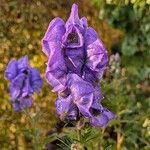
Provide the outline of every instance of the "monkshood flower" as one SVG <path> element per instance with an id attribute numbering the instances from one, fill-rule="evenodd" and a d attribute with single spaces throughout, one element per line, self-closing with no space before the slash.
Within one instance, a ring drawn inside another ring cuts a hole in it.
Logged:
<path id="1" fill-rule="evenodd" d="M 30 67 L 27 56 L 24 56 L 17 61 L 17 60 L 12 60 L 9 62 L 5 71 L 5 77 L 10 81 L 9 88 L 11 98 L 11 102 L 15 111 L 20 111 L 25 108 L 30 107 L 32 104 L 32 97 L 33 93 L 38 91 L 41 89 L 42 83 L 42 79 L 41 79 L 39 71 L 35 68 Z"/>
<path id="2" fill-rule="evenodd" d="M 97 97 L 97 93 L 99 94 L 99 92 L 98 92 L 96 93 L 94 88 L 91 83 L 86 81 L 80 77 L 76 74 L 68 74 L 68 87 L 70 91 L 70 94 L 68 95 L 59 95 L 57 100 L 56 101 L 57 114 L 59 115 L 61 119 L 66 118 L 70 120 L 76 120 L 79 115 L 79 113 L 85 117 L 89 118 L 92 125 L 101 127 L 105 127 L 110 119 L 112 119 L 116 116 L 114 114 L 107 109 L 100 105 L 98 100 Z M 98 95 L 98 97 L 104 98 L 103 97 L 102 95 Z"/>
<path id="3" fill-rule="evenodd" d="M 80 19 L 78 15 L 78 8 L 76 4 L 73 4 L 70 16 L 66 23 L 60 18 L 54 18 L 50 23 L 46 33 L 42 41 L 43 52 L 47 55 L 48 59 L 47 67 L 46 72 L 46 78 L 49 84 L 53 87 L 53 91 L 58 92 L 58 98 L 56 104 L 57 113 L 61 118 L 65 117 L 69 119 L 76 119 L 79 113 L 85 117 L 88 117 L 93 125 L 104 127 L 108 121 L 114 117 L 113 113 L 110 112 L 99 104 L 99 100 L 103 99 L 99 85 L 99 81 L 102 77 L 103 73 L 106 68 L 107 63 L 108 59 L 107 53 L 98 35 L 94 29 L 88 26 L 86 17 Z M 95 116 L 95 110 L 97 113 Z"/>
<path id="4" fill-rule="evenodd" d="M 48 61 L 46 73 L 46 78 L 49 84 L 50 83 L 53 87 L 53 91 L 55 91 L 59 92 L 64 91 L 67 87 L 67 74 L 70 73 L 75 73 L 81 76 L 87 80 L 91 82 L 97 82 L 102 75 L 105 68 L 106 68 L 107 58 L 107 54 L 105 49 L 95 30 L 87 25 L 87 21 L 85 17 L 79 19 L 78 13 L 78 9 L 76 4 L 73 4 L 70 16 L 66 23 L 60 18 L 54 18 L 50 23 L 46 33 L 42 41 L 43 51 L 48 57 Z"/>

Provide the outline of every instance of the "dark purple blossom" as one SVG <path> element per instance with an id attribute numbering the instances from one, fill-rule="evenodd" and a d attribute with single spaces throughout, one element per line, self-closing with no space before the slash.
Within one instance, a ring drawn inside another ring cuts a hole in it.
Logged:
<path id="1" fill-rule="evenodd" d="M 76 4 L 73 4 L 70 16 L 66 23 L 60 18 L 54 18 L 50 23 L 46 33 L 42 41 L 43 52 L 47 55 L 48 59 L 47 67 L 46 72 L 46 78 L 49 84 L 53 87 L 53 91 L 58 92 L 58 98 L 56 104 L 57 113 L 61 118 L 76 119 L 79 114 L 89 118 L 91 120 L 91 124 L 102 127 L 106 125 L 108 121 L 114 117 L 113 113 L 106 113 L 105 109 L 99 104 L 99 100 L 103 98 L 99 85 L 99 81 L 102 77 L 103 73 L 106 68 L 107 63 L 108 59 L 107 53 L 101 41 L 96 32 L 93 28 L 89 27 L 88 28 L 87 19 L 84 17 L 80 19 L 78 15 L 78 8 Z M 98 113 L 97 115 L 93 114 L 95 109 Z"/>
<path id="2" fill-rule="evenodd" d="M 5 71 L 5 76 L 10 82 L 9 88 L 11 97 L 11 102 L 15 111 L 20 111 L 25 108 L 30 107 L 32 104 L 32 94 L 40 90 L 42 85 L 42 79 L 41 79 L 39 71 L 35 68 L 30 67 L 29 63 L 28 62 L 28 58 L 29 57 L 25 56 L 23 57 L 17 61 L 18 60 L 12 60 L 9 62 Z"/>

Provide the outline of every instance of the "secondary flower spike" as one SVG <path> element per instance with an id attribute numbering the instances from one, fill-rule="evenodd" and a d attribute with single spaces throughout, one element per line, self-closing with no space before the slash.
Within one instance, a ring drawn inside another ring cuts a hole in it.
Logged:
<path id="1" fill-rule="evenodd" d="M 99 81 L 102 77 L 103 73 L 107 66 L 108 56 L 106 51 L 98 35 L 94 29 L 88 26 L 86 17 L 80 19 L 78 15 L 78 6 L 73 3 L 70 15 L 66 23 L 59 17 L 54 18 L 50 23 L 42 41 L 43 52 L 47 55 L 48 59 L 47 67 L 45 76 L 49 84 L 53 87 L 53 91 L 58 92 L 58 98 L 56 102 L 56 107 L 57 113 L 61 118 L 65 116 L 68 119 L 76 119 L 79 114 L 90 119 L 91 124 L 102 127 L 106 125 L 109 120 L 114 118 L 114 113 L 106 113 L 106 109 L 101 106 L 99 102 L 103 97 L 99 85 Z M 94 110 L 98 111 L 99 116 L 95 116 L 93 112 Z M 105 114 L 105 118 L 100 116 L 104 116 Z"/>
<path id="2" fill-rule="evenodd" d="M 32 97 L 33 93 L 38 91 L 41 89 L 42 85 L 42 79 L 41 79 L 39 71 L 35 68 L 30 67 L 27 56 L 24 56 L 17 61 L 17 60 L 12 60 L 9 62 L 5 71 L 5 77 L 10 81 L 9 88 L 10 93 L 11 97 L 11 102 L 15 111 L 20 111 L 25 108 L 30 107 L 32 104 Z"/>

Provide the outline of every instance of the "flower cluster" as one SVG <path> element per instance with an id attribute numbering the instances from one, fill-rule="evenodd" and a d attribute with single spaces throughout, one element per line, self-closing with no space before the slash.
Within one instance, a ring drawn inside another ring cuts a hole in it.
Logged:
<path id="1" fill-rule="evenodd" d="M 42 41 L 43 51 L 47 56 L 48 60 L 46 72 L 46 78 L 49 84 L 53 87 L 53 91 L 58 92 L 58 97 L 56 101 L 56 107 L 57 113 L 61 119 L 65 118 L 71 120 L 76 120 L 78 116 L 83 116 L 90 119 L 91 124 L 95 126 L 103 127 L 107 124 L 109 120 L 115 118 L 115 115 L 107 109 L 102 106 L 99 102 L 103 97 L 99 85 L 99 81 L 102 77 L 104 69 L 105 70 L 108 59 L 107 53 L 104 47 L 95 30 L 88 26 L 86 18 L 84 17 L 80 19 L 78 15 L 78 8 L 76 4 L 73 4 L 70 16 L 66 23 L 60 18 L 54 18 L 50 23 L 46 33 Z"/>
<path id="2" fill-rule="evenodd" d="M 24 56 L 17 61 L 17 60 L 12 60 L 9 62 L 7 67 L 5 71 L 5 76 L 10 82 L 9 89 L 11 97 L 11 102 L 15 111 L 20 111 L 25 108 L 30 107 L 32 104 L 32 94 L 35 92 L 39 91 L 42 85 L 42 80 L 40 76 L 39 71 L 35 68 L 30 67 L 28 61 L 28 57 L 26 56 Z"/>

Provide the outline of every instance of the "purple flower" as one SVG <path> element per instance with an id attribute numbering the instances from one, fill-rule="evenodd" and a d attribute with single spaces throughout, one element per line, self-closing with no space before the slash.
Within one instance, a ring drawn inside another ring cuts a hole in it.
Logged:
<path id="1" fill-rule="evenodd" d="M 78 109 L 81 114 L 89 118 L 90 114 L 89 110 L 92 104 L 94 96 L 94 91 L 93 87 L 90 83 L 85 81 L 80 77 L 76 74 L 68 74 L 68 87 L 69 95 L 65 94 L 65 96 L 59 96 L 57 100 L 56 101 L 56 106 L 57 112 L 59 116 L 64 116 L 64 115 L 69 119 L 73 119 L 71 118 L 77 119 Z M 72 113 L 73 112 L 75 113 Z"/>
<path id="2" fill-rule="evenodd" d="M 115 118 L 116 116 L 111 112 L 107 109 L 101 106 L 100 106 L 99 110 L 97 107 L 97 109 L 91 108 L 92 117 L 90 119 L 91 124 L 94 126 L 105 127 L 110 120 Z"/>
<path id="3" fill-rule="evenodd" d="M 11 97 L 11 102 L 13 106 L 15 111 L 19 111 L 32 105 L 32 94 L 40 90 L 42 85 L 42 79 L 41 79 L 39 71 L 35 68 L 30 67 L 29 63 L 28 62 L 28 58 L 29 57 L 25 56 L 23 57 L 17 61 L 18 60 L 12 60 L 9 62 L 5 71 L 5 76 L 10 82 L 9 88 Z"/>
<path id="4" fill-rule="evenodd" d="M 46 33 L 42 41 L 43 52 L 47 55 L 48 59 L 47 67 L 46 72 L 46 78 L 49 84 L 53 87 L 53 91 L 58 92 L 58 98 L 56 101 L 56 105 L 57 113 L 61 118 L 76 119 L 79 114 L 80 114 L 91 119 L 91 123 L 102 127 L 104 125 L 98 125 L 97 121 L 93 120 L 97 117 L 92 113 L 93 107 L 95 103 L 100 105 L 99 102 L 103 97 L 99 85 L 99 81 L 102 77 L 103 73 L 107 66 L 108 56 L 106 51 L 101 41 L 96 32 L 93 28 L 89 27 L 88 28 L 87 19 L 84 17 L 80 19 L 78 15 L 78 6 L 75 4 L 73 4 L 70 15 L 66 23 L 60 18 L 54 18 L 50 23 Z M 99 110 L 98 106 L 98 112 L 105 112 L 103 107 Z M 108 120 L 112 119 L 114 117 L 107 117 L 110 115 L 106 115 Z M 102 116 L 102 113 L 98 114 Z"/>
<path id="5" fill-rule="evenodd" d="M 80 112 L 80 116 L 83 116 L 89 118 L 92 125 L 101 127 L 105 127 L 107 125 L 108 121 L 116 117 L 115 116 L 115 115 L 107 109 L 102 106 L 99 102 L 98 100 L 103 98 L 102 93 L 101 95 L 98 87 L 97 87 L 94 89 L 91 83 L 84 80 L 76 74 L 68 74 L 68 89 L 70 93 L 69 95 L 65 94 L 63 95 L 59 95 L 58 99 L 56 101 L 56 105 L 57 113 L 61 119 L 68 118 L 66 119 L 72 120 L 76 120 Z"/>
<path id="6" fill-rule="evenodd" d="M 75 73 L 89 80 L 90 76 L 91 76 L 96 79 L 99 79 L 102 75 L 103 72 L 106 67 L 107 59 L 107 53 L 103 45 L 96 32 L 93 28 L 89 27 L 88 27 L 86 18 L 84 17 L 80 19 L 78 15 L 78 9 L 76 4 L 73 4 L 70 16 L 66 23 L 60 18 L 56 18 L 51 21 L 48 28 L 46 33 L 42 41 L 43 51 L 48 57 L 48 61 L 46 73 L 46 78 L 49 84 L 50 84 L 54 87 L 53 91 L 61 92 L 65 90 L 67 87 L 67 82 L 66 78 L 68 73 Z M 88 74 L 86 73 L 88 70 Z"/>

